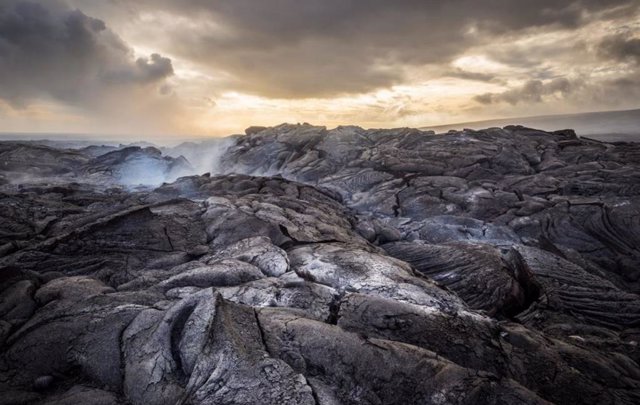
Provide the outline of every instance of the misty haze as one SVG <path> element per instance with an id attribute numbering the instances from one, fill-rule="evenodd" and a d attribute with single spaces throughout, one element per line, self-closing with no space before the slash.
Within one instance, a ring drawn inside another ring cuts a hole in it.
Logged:
<path id="1" fill-rule="evenodd" d="M 632 0 L 503 1 L 487 0 L 155 0 L 0 0 L 0 405 L 56 405 L 271 404 L 275 405 L 550 404 L 639 404 L 640 395 L 640 3 Z"/>

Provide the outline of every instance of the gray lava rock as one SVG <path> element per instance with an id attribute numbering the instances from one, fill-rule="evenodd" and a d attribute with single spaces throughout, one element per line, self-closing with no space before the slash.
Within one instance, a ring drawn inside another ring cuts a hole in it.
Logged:
<path id="1" fill-rule="evenodd" d="M 96 147 L 72 150 L 21 142 L 0 142 L 0 192 L 0 404 L 325 404 L 640 404 L 640 144 L 603 143 L 577 137 L 572 131 L 545 132 L 516 126 L 435 134 L 414 129 L 366 130 L 356 127 L 327 128 L 287 124 L 270 128 L 256 127 L 225 141 L 221 159 L 210 164 L 228 174 L 183 177 L 155 188 L 134 184 L 170 181 L 189 166 L 182 158 L 167 158 L 156 148 Z M 205 159 L 194 144 L 185 143 L 175 150 Z"/>

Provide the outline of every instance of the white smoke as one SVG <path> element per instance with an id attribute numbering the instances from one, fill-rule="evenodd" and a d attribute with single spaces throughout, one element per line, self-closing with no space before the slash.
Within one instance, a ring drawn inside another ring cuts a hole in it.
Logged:
<path id="1" fill-rule="evenodd" d="M 234 144 L 234 138 L 219 138 L 197 142 L 185 142 L 174 147 L 153 147 L 146 144 L 141 147 L 130 145 L 88 147 L 86 143 L 70 148 L 68 144 L 48 141 L 24 142 L 7 142 L 4 149 L 10 152 L 5 157 L 0 177 L 0 184 L 24 185 L 29 184 L 60 184 L 72 182 L 87 183 L 106 186 L 120 185 L 129 189 L 140 188 L 154 188 L 166 183 L 174 182 L 180 177 L 207 173 L 220 174 L 226 170 L 221 165 L 222 157 L 228 148 Z M 42 155 L 42 149 L 52 155 L 45 161 L 33 157 Z"/>
<path id="2" fill-rule="evenodd" d="M 182 156 L 188 160 L 189 164 L 193 167 L 193 172 L 181 175 L 201 175 L 205 173 L 209 173 L 213 175 L 225 173 L 226 168 L 221 166 L 221 160 L 227 149 L 235 143 L 235 139 L 231 137 L 228 137 L 196 142 L 186 142 L 171 148 L 163 148 L 163 154 L 174 158 Z"/>
<path id="3" fill-rule="evenodd" d="M 175 180 L 179 175 L 174 174 L 165 161 L 147 157 L 143 157 L 128 161 L 123 164 L 116 174 L 116 181 L 120 184 L 126 187 L 142 186 L 155 187 L 160 185 L 165 182 Z"/>

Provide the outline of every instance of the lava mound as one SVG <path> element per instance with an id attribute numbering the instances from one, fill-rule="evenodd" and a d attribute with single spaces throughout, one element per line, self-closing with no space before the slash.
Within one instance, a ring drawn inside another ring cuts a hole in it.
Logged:
<path id="1" fill-rule="evenodd" d="M 304 124 L 249 128 L 246 135 L 231 138 L 217 165 L 222 173 L 198 174 L 184 158 L 170 158 L 153 148 L 69 150 L 16 143 L 0 143 L 0 242 L 0 404 L 323 404 L 640 404 L 640 144 L 605 143 L 577 137 L 572 131 L 545 132 L 517 126 L 437 134 L 412 129 L 372 130 L 344 126 L 332 130 Z M 146 188 L 132 187 L 147 180 Z"/>

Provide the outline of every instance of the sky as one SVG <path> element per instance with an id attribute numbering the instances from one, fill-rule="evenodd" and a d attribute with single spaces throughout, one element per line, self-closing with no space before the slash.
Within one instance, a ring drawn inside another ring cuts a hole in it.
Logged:
<path id="1" fill-rule="evenodd" d="M 0 132 L 29 132 L 140 135 L 148 138 L 218 136 L 240 133 L 248 126 L 303 122 L 329 126 L 358 125 L 366 128 L 431 126 L 497 118 L 640 108 L 640 1 L 634 0 L 138 0 L 0 0 Z"/>

